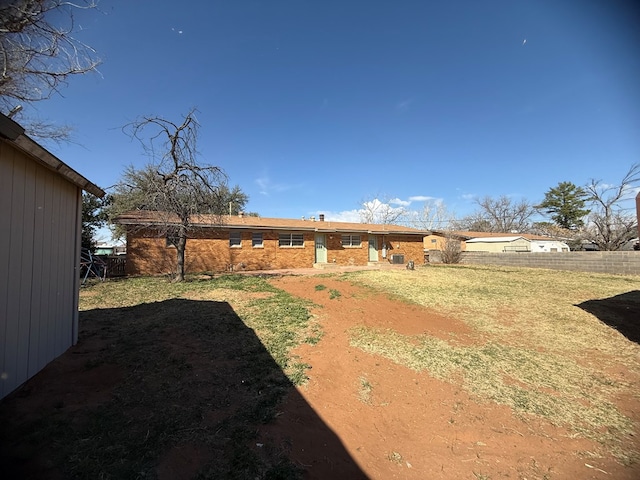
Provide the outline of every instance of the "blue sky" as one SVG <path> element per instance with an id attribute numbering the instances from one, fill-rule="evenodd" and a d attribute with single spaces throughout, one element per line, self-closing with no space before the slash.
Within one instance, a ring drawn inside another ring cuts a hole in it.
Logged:
<path id="1" fill-rule="evenodd" d="M 83 29 L 75 36 L 95 48 L 103 61 L 99 74 L 73 79 L 61 95 L 35 105 L 38 116 L 74 126 L 74 144 L 48 147 L 65 162 L 103 188 L 116 184 L 126 165 L 142 166 L 147 161 L 139 144 L 123 134 L 120 128 L 140 115 L 157 115 L 177 121 L 194 106 L 201 126 L 199 144 L 202 161 L 224 168 L 232 185 L 238 184 L 251 198 L 246 209 L 266 217 L 294 218 L 324 213 L 328 219 L 358 220 L 354 215 L 364 199 L 394 199 L 418 211 L 426 199 L 441 201 L 459 217 L 475 210 L 474 197 L 506 195 L 535 202 L 562 180 L 582 185 L 592 178 L 617 183 L 640 156 L 640 8 L 637 3 L 610 0 L 408 1 L 347 0 L 195 1 L 101 0 L 100 11 L 78 12 L 76 21 Z"/>

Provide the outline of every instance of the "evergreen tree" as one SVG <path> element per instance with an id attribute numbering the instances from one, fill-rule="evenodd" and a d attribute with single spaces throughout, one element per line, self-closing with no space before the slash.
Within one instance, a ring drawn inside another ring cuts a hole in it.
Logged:
<path id="1" fill-rule="evenodd" d="M 107 218 L 105 209 L 109 204 L 110 200 L 109 196 L 101 199 L 90 193 L 83 192 L 82 197 L 82 224 L 81 245 L 82 247 L 93 251 L 96 243 L 94 236 L 97 230 L 105 225 Z"/>
<path id="2" fill-rule="evenodd" d="M 560 182 L 557 187 L 553 188 L 546 192 L 544 200 L 535 208 L 543 211 L 547 214 L 551 214 L 551 219 L 559 226 L 571 230 L 576 230 L 584 225 L 583 218 L 591 212 L 585 207 L 588 194 L 584 189 L 570 182 Z"/>

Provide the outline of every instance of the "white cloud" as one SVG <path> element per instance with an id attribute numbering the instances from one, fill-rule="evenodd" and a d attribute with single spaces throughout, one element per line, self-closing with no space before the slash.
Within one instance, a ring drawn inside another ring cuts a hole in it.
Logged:
<path id="1" fill-rule="evenodd" d="M 255 180 L 255 183 L 259 186 L 259 190 L 260 194 L 264 195 L 268 195 L 269 193 L 269 179 L 267 178 L 259 178 Z"/>
<path id="2" fill-rule="evenodd" d="M 397 111 L 401 111 L 402 112 L 407 111 L 413 102 L 414 100 L 411 98 L 407 99 L 405 99 L 396 103 L 395 107 Z"/>
<path id="3" fill-rule="evenodd" d="M 349 210 L 338 212 L 334 212 L 318 211 L 311 214 L 316 216 L 317 219 L 322 212 L 325 216 L 325 221 L 347 222 L 356 223 L 360 223 L 361 219 L 360 214 L 360 210 Z"/>
<path id="4" fill-rule="evenodd" d="M 442 199 L 436 199 L 435 197 L 425 196 L 410 196 L 409 198 L 409 202 L 416 202 L 437 201 L 442 201 Z"/>
<path id="5" fill-rule="evenodd" d="M 262 195 L 268 196 L 272 193 L 277 193 L 289 190 L 295 187 L 291 185 L 274 183 L 273 183 L 270 178 L 266 175 L 255 179 L 255 183 L 259 186 L 259 193 Z"/>
<path id="6" fill-rule="evenodd" d="M 409 206 L 411 203 L 411 201 L 408 201 L 402 200 L 398 198 L 393 198 L 388 201 L 389 206 L 390 205 Z"/>

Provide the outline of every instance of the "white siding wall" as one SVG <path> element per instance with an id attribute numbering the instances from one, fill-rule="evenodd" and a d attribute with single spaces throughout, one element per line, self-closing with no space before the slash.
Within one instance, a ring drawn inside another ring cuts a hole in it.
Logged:
<path id="1" fill-rule="evenodd" d="M 518 249 L 523 251 L 530 250 L 530 242 L 523 238 L 512 241 L 494 242 L 489 241 L 483 242 L 482 241 L 476 242 L 466 242 L 466 251 L 473 251 L 477 252 L 479 251 L 501 253 L 507 251 L 514 251 Z"/>
<path id="2" fill-rule="evenodd" d="M 0 398 L 5 396 L 43 368 L 47 364 L 68 349 L 77 340 L 78 266 L 78 249 L 80 232 L 81 190 L 56 173 L 40 165 L 6 142 L 0 141 Z"/>
<path id="3" fill-rule="evenodd" d="M 532 252 L 567 252 L 570 250 L 568 245 L 565 243 L 557 241 L 541 241 L 531 240 L 531 248 Z"/>

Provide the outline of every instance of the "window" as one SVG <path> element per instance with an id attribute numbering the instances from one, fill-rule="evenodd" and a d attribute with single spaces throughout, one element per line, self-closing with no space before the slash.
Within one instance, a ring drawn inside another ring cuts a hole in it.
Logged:
<path id="1" fill-rule="evenodd" d="M 229 235 L 229 244 L 231 248 L 241 248 L 241 232 L 230 232 Z"/>
<path id="2" fill-rule="evenodd" d="M 304 241 L 303 234 L 299 233 L 279 233 L 279 247 L 287 247 L 304 246 Z"/>
<path id="3" fill-rule="evenodd" d="M 361 245 L 361 236 L 359 235 L 342 235 L 341 240 L 343 248 L 344 247 L 360 247 Z"/>
<path id="4" fill-rule="evenodd" d="M 258 232 L 259 233 L 254 232 L 252 235 L 252 247 L 257 248 L 259 248 L 263 247 L 263 234 Z"/>

